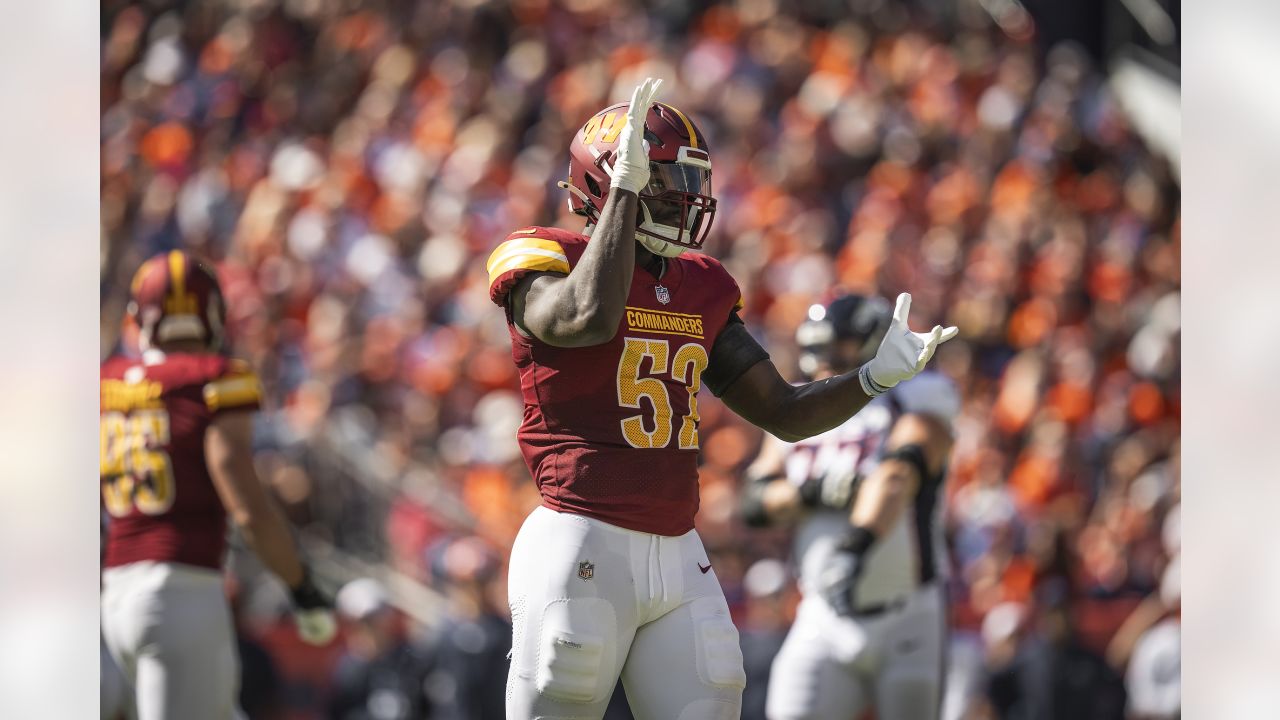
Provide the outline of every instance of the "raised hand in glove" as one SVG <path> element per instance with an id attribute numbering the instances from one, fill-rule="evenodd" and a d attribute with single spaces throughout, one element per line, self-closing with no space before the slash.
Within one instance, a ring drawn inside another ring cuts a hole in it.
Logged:
<path id="1" fill-rule="evenodd" d="M 868 529 L 852 525 L 841 539 L 834 552 L 818 576 L 818 592 L 839 616 L 851 616 L 854 611 L 853 601 L 855 588 L 863 563 L 863 557 L 875 540 L 874 534 Z"/>
<path id="2" fill-rule="evenodd" d="M 858 376 L 864 392 L 870 397 L 874 397 L 921 372 L 932 357 L 938 345 L 955 337 L 959 328 L 936 326 L 928 333 L 915 333 L 910 330 L 907 321 L 911 303 L 911 294 L 903 293 L 898 296 L 891 323 L 874 357 L 859 369 Z"/>
<path id="3" fill-rule="evenodd" d="M 290 590 L 294 607 L 293 614 L 299 637 L 306 643 L 317 646 L 327 645 L 336 634 L 337 626 L 332 608 L 333 601 L 313 584 L 309 571 L 304 569 L 304 575 L 300 584 Z"/>
<path id="4" fill-rule="evenodd" d="M 611 187 L 638 193 L 647 186 L 650 178 L 650 170 L 648 152 L 644 145 L 644 122 L 662 83 L 661 79 L 648 78 L 634 90 L 626 115 L 625 123 L 619 137 L 617 155 L 611 171 Z"/>

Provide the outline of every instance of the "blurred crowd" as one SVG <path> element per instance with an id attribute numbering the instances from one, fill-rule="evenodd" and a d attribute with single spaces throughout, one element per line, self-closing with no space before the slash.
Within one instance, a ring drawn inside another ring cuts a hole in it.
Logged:
<path id="1" fill-rule="evenodd" d="M 1042 48 L 1025 13 L 993 22 L 980 2 L 670 0 L 652 5 L 620 0 L 209 0 L 197 2 L 103 0 L 101 153 L 103 354 L 130 341 L 118 331 L 131 272 L 148 255 L 184 247 L 215 262 L 227 296 L 233 350 L 258 368 L 268 397 L 257 427 L 258 467 L 303 533 L 389 573 L 439 590 L 447 599 L 431 623 L 395 610 L 385 585 L 369 580 L 343 588 L 344 640 L 328 654 L 306 656 L 255 605 L 252 578 L 240 580 L 244 664 L 259 667 L 255 718 L 499 718 L 506 659 L 505 556 L 522 519 L 539 500 L 513 438 L 523 413 L 503 315 L 487 298 L 486 255 L 511 230 L 534 224 L 581 228 L 554 182 L 566 175 L 568 139 L 595 110 L 625 98 L 643 76 L 664 77 L 662 98 L 692 115 L 710 141 L 719 209 L 706 251 L 721 259 L 744 289 L 745 319 L 784 373 L 796 378 L 793 333 L 808 308 L 838 288 L 886 296 L 913 292 L 913 324 L 954 323 L 962 331 L 933 361 L 964 393 L 947 502 L 954 646 L 949 718 L 1168 718 L 1177 716 L 1179 584 L 1179 187 L 1175 172 L 1132 131 L 1095 62 L 1071 45 Z M 753 679 L 766 670 L 796 602 L 784 532 L 749 532 L 737 518 L 737 486 L 762 437 L 707 394 L 702 409 L 701 532 L 742 631 Z"/>

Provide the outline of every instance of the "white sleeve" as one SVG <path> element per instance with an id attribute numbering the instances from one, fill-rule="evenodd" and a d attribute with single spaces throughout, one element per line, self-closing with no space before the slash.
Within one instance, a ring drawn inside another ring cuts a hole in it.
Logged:
<path id="1" fill-rule="evenodd" d="M 901 383 L 892 390 L 893 397 L 902 412 L 932 415 L 949 423 L 953 422 L 960 410 L 961 400 L 958 390 L 952 381 L 944 375 L 934 372 L 924 372 L 911 379 Z"/>

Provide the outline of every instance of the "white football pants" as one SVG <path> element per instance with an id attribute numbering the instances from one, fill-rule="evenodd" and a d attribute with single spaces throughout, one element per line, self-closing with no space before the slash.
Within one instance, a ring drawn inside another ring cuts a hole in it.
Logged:
<path id="1" fill-rule="evenodd" d="M 126 703 L 127 683 L 117 664 L 108 651 L 104 642 L 100 640 L 100 720 L 119 720 L 124 716 Z"/>
<path id="2" fill-rule="evenodd" d="M 562 719 L 589 720 L 601 718 L 620 674 L 636 720 L 739 720 L 745 676 L 737 631 L 730 618 L 728 607 L 699 537 L 694 530 L 675 538 L 627 530 L 600 521 L 539 507 L 524 521 L 511 553 L 508 594 L 512 612 L 513 644 L 506 703 L 508 720 Z"/>
<path id="3" fill-rule="evenodd" d="M 239 665 L 229 607 L 225 598 L 221 574 L 213 570 L 171 563 L 139 562 L 103 571 L 102 612 L 102 634 L 108 650 L 127 682 L 125 706 L 130 718 L 141 720 L 229 720 L 242 717 L 237 707 Z"/>
<path id="4" fill-rule="evenodd" d="M 805 597 L 798 608 L 796 620 L 772 665 L 767 700 L 766 716 L 771 720 L 857 720 L 867 708 L 874 706 L 877 720 L 936 720 L 939 715 L 944 682 L 945 606 L 940 588 L 928 585 L 913 592 L 902 606 L 872 617 L 849 618 L 837 616 L 825 601 L 814 596 Z"/>

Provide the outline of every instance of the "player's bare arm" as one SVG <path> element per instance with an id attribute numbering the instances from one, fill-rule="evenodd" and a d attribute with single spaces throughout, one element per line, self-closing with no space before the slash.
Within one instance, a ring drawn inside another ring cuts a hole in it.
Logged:
<path id="1" fill-rule="evenodd" d="M 839 425 L 865 406 L 871 399 L 861 388 L 856 371 L 800 385 L 792 385 L 783 378 L 771 360 L 766 359 L 758 362 L 740 376 L 720 398 L 735 412 L 748 421 L 782 440 L 793 442 L 817 435 Z M 722 335 L 729 333 L 751 337 L 742 325 L 727 327 Z M 720 359 L 713 347 L 712 365 Z M 721 346 L 718 338 L 716 347 Z"/>
<path id="2" fill-rule="evenodd" d="M 526 275 L 513 289 L 510 296 L 513 319 L 519 330 L 548 344 L 559 347 L 575 347 L 595 345 L 609 341 L 617 331 L 624 308 L 635 260 L 636 244 L 634 240 L 638 195 L 628 191 L 615 191 L 610 194 L 587 248 L 577 266 L 567 275 L 543 272 Z"/>
<path id="3" fill-rule="evenodd" d="M 1118 628 L 1110 643 L 1106 646 L 1105 657 L 1110 665 L 1121 672 L 1127 667 L 1137 645 L 1144 633 L 1166 617 L 1171 609 L 1162 599 L 1157 591 L 1143 599 Z"/>
<path id="4" fill-rule="evenodd" d="M 294 615 L 300 637 L 308 643 L 321 645 L 329 643 L 337 629 L 329 608 L 331 602 L 312 584 L 309 574 L 299 558 L 293 539 L 286 522 L 260 482 L 252 461 L 252 415 L 248 412 L 228 412 L 215 416 L 205 434 L 206 461 L 213 485 L 229 516 L 239 527 L 247 543 L 267 567 L 289 587 L 295 607 Z"/>
<path id="5" fill-rule="evenodd" d="M 838 615 L 850 615 L 853 611 L 853 592 L 866 552 L 897 523 L 923 483 L 940 481 L 952 444 L 952 436 L 947 423 L 936 417 L 920 414 L 907 414 L 898 419 L 887 440 L 881 462 L 860 486 L 850 517 L 851 525 L 839 544 L 838 550 L 819 579 L 819 590 Z"/>
<path id="6" fill-rule="evenodd" d="M 876 537 L 882 537 L 890 530 L 913 500 L 921 482 L 941 474 L 951 450 L 952 436 L 949 428 L 943 420 L 932 416 L 920 414 L 909 414 L 901 416 L 895 424 L 886 444 L 884 458 L 861 483 L 850 517 L 852 526 L 866 528 Z"/>
<path id="7" fill-rule="evenodd" d="M 251 448 L 252 416 L 250 412 L 229 412 L 215 417 L 206 433 L 205 444 L 208 467 L 213 484 L 230 518 L 240 529 L 245 540 L 267 567 L 291 588 L 299 586 L 303 580 L 304 572 L 286 523 L 263 488 L 253 465 Z"/>
<path id="8" fill-rule="evenodd" d="M 635 231 L 637 226 L 638 194 L 649 181 L 648 157 L 643 144 L 643 123 L 662 80 L 649 79 L 636 88 L 627 112 L 612 177 L 612 190 L 591 233 L 592 240 L 570 274 L 540 273 L 527 275 L 511 290 L 510 299 L 513 320 L 519 330 L 550 345 L 561 347 L 576 347 L 597 345 L 611 340 L 617 330 L 624 311 L 636 259 Z"/>
<path id="9" fill-rule="evenodd" d="M 745 357 L 756 360 L 723 391 L 722 400 L 743 418 L 783 440 L 796 441 L 819 434 L 837 426 L 864 407 L 873 398 L 922 371 L 939 344 L 956 336 L 957 328 L 936 326 L 928 333 L 911 332 L 906 322 L 912 298 L 904 292 L 899 296 L 890 327 L 873 358 L 858 369 L 832 377 L 798 385 L 788 383 L 769 359 L 754 354 L 760 347 L 741 324 L 730 324 L 721 334 L 712 350 L 710 368 L 741 366 Z"/>

